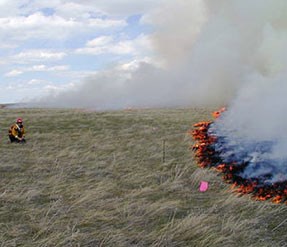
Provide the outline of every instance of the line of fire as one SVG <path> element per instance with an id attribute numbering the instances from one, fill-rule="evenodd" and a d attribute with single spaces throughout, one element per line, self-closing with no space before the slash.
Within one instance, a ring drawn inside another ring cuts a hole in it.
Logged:
<path id="1" fill-rule="evenodd" d="M 287 181 L 283 181 L 265 184 L 260 177 L 244 178 L 241 175 L 248 165 L 248 162 L 244 161 L 241 162 L 235 161 L 224 162 L 221 153 L 215 149 L 215 144 L 219 141 L 217 136 L 208 131 L 214 122 L 215 121 L 208 121 L 206 122 L 200 122 L 194 125 L 194 129 L 189 132 L 195 141 L 195 143 L 192 148 L 199 167 L 204 168 L 213 168 L 222 173 L 224 180 L 228 183 L 232 184 L 232 189 L 241 194 L 250 194 L 254 199 L 262 201 L 269 200 L 275 203 L 283 203 L 287 204 Z M 227 108 L 223 108 L 212 114 L 215 119 L 219 117 Z"/>

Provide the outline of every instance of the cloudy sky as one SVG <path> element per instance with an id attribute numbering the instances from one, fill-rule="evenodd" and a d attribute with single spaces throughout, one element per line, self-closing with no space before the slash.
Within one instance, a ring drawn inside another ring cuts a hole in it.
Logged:
<path id="1" fill-rule="evenodd" d="M 287 4 L 286 0 L 252 0 L 164 0 L 22 0 L 0 0 L 0 87 L 0 103 L 21 102 L 32 102 L 38 106 L 75 107 L 101 109 L 119 109 L 129 107 L 176 107 L 200 105 L 231 105 L 238 101 L 241 107 L 243 102 L 249 102 L 244 106 L 249 109 L 254 99 L 267 101 L 260 96 L 266 92 L 271 93 L 277 84 L 279 89 L 285 87 L 285 79 L 287 72 L 287 31 L 286 18 Z M 269 88 L 262 92 L 265 86 Z M 254 112 L 259 112 L 256 106 Z"/>
<path id="2" fill-rule="evenodd" d="M 97 0 L 93 1 L 73 0 L 0 0 L 0 83 L 1 88 L 0 95 L 0 103 L 18 102 L 41 97 L 48 94 L 71 89 L 78 86 L 86 78 L 99 72 L 113 68 L 119 68 L 126 69 L 136 65 L 140 61 L 151 61 L 153 52 L 149 36 L 154 32 L 148 17 L 158 6 L 163 0 L 147 0 L 143 1 L 125 0 Z"/>

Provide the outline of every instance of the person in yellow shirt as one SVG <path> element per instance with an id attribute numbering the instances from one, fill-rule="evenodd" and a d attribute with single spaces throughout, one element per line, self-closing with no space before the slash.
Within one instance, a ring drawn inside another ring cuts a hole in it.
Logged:
<path id="1" fill-rule="evenodd" d="M 11 126 L 9 130 L 9 138 L 12 144 L 13 142 L 20 143 L 24 143 L 26 142 L 25 137 L 25 129 L 23 125 L 23 121 L 22 118 L 18 118 L 16 121 L 16 123 Z"/>

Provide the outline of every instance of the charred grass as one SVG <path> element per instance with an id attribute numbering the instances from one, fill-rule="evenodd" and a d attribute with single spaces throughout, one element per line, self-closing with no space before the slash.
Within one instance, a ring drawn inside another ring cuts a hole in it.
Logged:
<path id="1" fill-rule="evenodd" d="M 199 169 L 193 159 L 190 147 L 193 141 L 187 133 L 195 122 L 212 119 L 210 114 L 214 109 L 192 108 L 194 109 L 177 109 L 135 110 L 108 112 L 94 112 L 78 110 L 1 109 L 0 127 L 0 246 L 180 246 L 285 246 L 287 238 L 286 227 L 287 206 L 283 204 L 277 205 L 268 202 L 253 201 L 249 196 L 239 196 L 231 192 L 230 185 L 224 183 L 216 171 Z M 27 145 L 9 144 L 7 137 L 7 129 L 18 115 L 24 118 L 27 131 Z M 198 187 L 201 180 L 209 181 L 210 187 L 206 193 L 199 193 Z"/>

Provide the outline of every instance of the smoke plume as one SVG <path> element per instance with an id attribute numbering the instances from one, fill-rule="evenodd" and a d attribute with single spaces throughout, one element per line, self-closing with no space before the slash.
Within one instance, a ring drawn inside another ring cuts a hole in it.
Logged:
<path id="1" fill-rule="evenodd" d="M 77 88 L 72 91 L 65 92 L 45 102 L 50 106 L 87 107 L 98 109 L 119 109 L 129 107 L 173 107 L 203 105 L 225 105 L 228 109 L 215 124 L 214 130 L 218 136 L 224 137 L 225 143 L 225 148 L 232 152 L 226 153 L 224 158 L 247 159 L 254 165 L 247 168 L 243 176 L 250 177 L 269 173 L 270 167 L 266 164 L 279 164 L 271 166 L 276 172 L 271 179 L 275 180 L 287 172 L 286 164 L 287 160 L 287 119 L 285 115 L 287 86 L 286 82 L 287 70 L 287 4 L 286 0 L 217 0 L 167 0 L 165 5 L 146 16 L 143 21 L 149 21 L 153 26 L 155 31 L 152 37 L 155 56 L 154 61 L 161 61 L 162 66 L 157 66 L 152 63 L 145 62 L 139 63 L 136 69 L 123 71 L 118 69 L 102 72 L 88 78 Z"/>
<path id="2" fill-rule="evenodd" d="M 240 61 L 239 65 L 241 86 L 237 89 L 236 96 L 228 103 L 228 109 L 216 123 L 214 129 L 217 135 L 223 138 L 224 142 L 224 148 L 223 157 L 226 160 L 242 161 L 249 162 L 248 166 L 242 174 L 243 177 L 248 178 L 262 177 L 267 178 L 266 182 L 286 181 L 287 168 L 286 164 L 287 160 L 287 118 L 285 117 L 284 110 L 287 102 L 285 94 L 287 87 L 286 81 L 287 69 L 286 65 L 287 17 L 284 13 L 287 9 L 287 3 L 283 1 L 254 1 L 250 2 L 244 1 L 222 1 L 223 8 L 218 11 L 225 13 L 221 16 L 228 16 L 229 24 L 233 23 L 234 30 L 237 30 L 238 38 L 237 42 L 239 46 L 237 47 L 240 51 Z"/>
<path id="3" fill-rule="evenodd" d="M 49 106 L 70 107 L 86 107 L 98 109 L 118 109 L 128 107 L 172 107 L 196 105 L 219 105 L 226 104 L 235 96 L 235 92 L 240 88 L 246 74 L 255 59 L 251 54 L 257 45 L 256 41 L 249 42 L 250 34 L 257 36 L 250 29 L 249 23 L 245 25 L 241 23 L 243 16 L 236 19 L 233 15 L 236 11 L 235 0 L 234 6 L 226 1 L 219 1 L 216 6 L 212 1 L 192 0 L 188 1 L 182 0 L 169 0 L 159 9 L 155 10 L 144 17 L 143 21 L 152 23 L 155 31 L 151 36 L 154 52 L 153 63 L 143 62 L 138 64 L 136 69 L 123 71 L 117 68 L 103 72 L 85 79 L 79 86 L 72 90 L 42 99 L 37 104 L 45 103 Z M 162 66 L 156 66 L 156 61 L 160 61 Z M 242 9 L 241 15 L 245 14 Z"/>
<path id="4" fill-rule="evenodd" d="M 162 61 L 163 66 L 155 66 L 156 63 L 140 62 L 134 70 L 121 70 L 117 68 L 99 73 L 84 80 L 79 86 L 74 89 L 46 99 L 46 103 L 55 106 L 80 107 L 89 107 L 97 109 L 118 109 L 128 107 L 158 107 L 204 105 L 228 105 L 228 111 L 222 122 L 224 129 L 236 130 L 242 136 L 265 139 L 276 138 L 282 139 L 286 134 L 286 119 L 282 110 L 285 105 L 284 91 L 286 93 L 287 56 L 285 47 L 287 43 L 287 4 L 285 0 L 267 0 L 263 2 L 259 0 L 217 0 L 168 0 L 162 7 L 145 16 L 144 21 L 149 22 L 153 25 L 155 31 L 152 37 L 155 56 L 154 61 Z"/>

